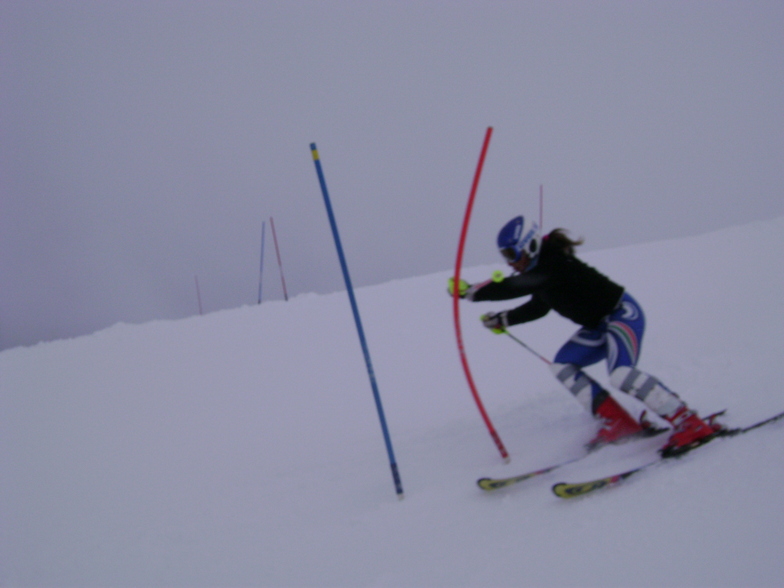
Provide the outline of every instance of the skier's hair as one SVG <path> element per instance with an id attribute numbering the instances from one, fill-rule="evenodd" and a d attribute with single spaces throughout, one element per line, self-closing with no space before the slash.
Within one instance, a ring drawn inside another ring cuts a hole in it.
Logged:
<path id="1" fill-rule="evenodd" d="M 555 246 L 567 255 L 574 255 L 574 250 L 576 246 L 582 245 L 585 241 L 581 238 L 576 240 L 571 239 L 565 229 L 561 228 L 556 228 L 547 235 L 547 239 L 550 244 Z"/>

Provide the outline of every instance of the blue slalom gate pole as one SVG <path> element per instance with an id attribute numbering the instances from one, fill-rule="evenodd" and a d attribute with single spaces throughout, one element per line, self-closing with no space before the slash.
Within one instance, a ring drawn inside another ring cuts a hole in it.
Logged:
<path id="1" fill-rule="evenodd" d="M 399 499 L 404 498 L 403 490 L 397 464 L 395 458 L 379 392 L 373 368 L 356 301 L 340 239 L 325 180 L 319 156 L 315 143 L 311 143 L 310 146 L 334 239 L 338 254 L 353 313 L 374 397 L 390 463 L 395 489 Z"/>

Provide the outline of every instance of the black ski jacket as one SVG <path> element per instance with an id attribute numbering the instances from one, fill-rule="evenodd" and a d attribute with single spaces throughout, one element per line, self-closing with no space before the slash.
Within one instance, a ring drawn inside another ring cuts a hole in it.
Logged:
<path id="1" fill-rule="evenodd" d="M 545 237 L 537 265 L 527 272 L 510 276 L 499 282 L 488 281 L 469 295 L 472 301 L 501 301 L 531 295 L 529 302 L 507 312 L 507 325 L 512 325 L 533 321 L 546 315 L 551 309 L 580 325 L 592 329 L 598 327 L 602 319 L 614 310 L 624 292 L 624 288 L 572 255 L 565 253 Z"/>

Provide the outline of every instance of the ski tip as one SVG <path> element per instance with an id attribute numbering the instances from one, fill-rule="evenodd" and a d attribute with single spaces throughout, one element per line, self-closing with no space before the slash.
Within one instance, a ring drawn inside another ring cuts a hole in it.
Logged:
<path id="1" fill-rule="evenodd" d="M 586 488 L 589 484 L 578 484 L 559 482 L 552 486 L 552 491 L 558 498 L 569 499 L 581 496 L 591 491 Z"/>
<path id="2" fill-rule="evenodd" d="M 552 491 L 558 498 L 569 499 L 584 496 L 595 491 L 615 483 L 615 480 L 611 477 L 584 483 L 567 483 L 563 482 L 552 485 Z"/>
<path id="3" fill-rule="evenodd" d="M 485 491 L 489 491 L 496 490 L 500 488 L 503 488 L 512 484 L 516 481 L 514 478 L 508 479 L 499 479 L 485 478 L 481 478 L 477 480 L 477 484 L 481 489 Z"/>

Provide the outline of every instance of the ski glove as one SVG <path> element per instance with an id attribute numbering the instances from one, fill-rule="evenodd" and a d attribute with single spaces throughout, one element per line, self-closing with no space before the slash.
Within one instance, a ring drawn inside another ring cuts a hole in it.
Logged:
<path id="1" fill-rule="evenodd" d="M 501 334 L 505 333 L 508 327 L 507 318 L 507 311 L 503 311 L 498 313 L 491 312 L 485 314 L 480 317 L 484 326 L 496 334 Z"/>
<path id="2" fill-rule="evenodd" d="M 460 278 L 458 290 L 458 294 L 460 298 L 465 298 L 466 294 L 471 286 L 464 280 Z M 454 296 L 454 278 L 450 277 L 448 280 L 448 286 L 447 290 L 450 296 Z"/>

